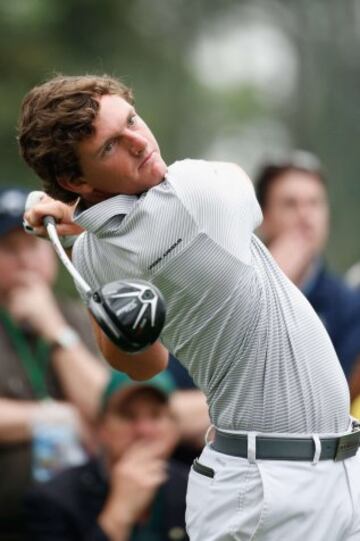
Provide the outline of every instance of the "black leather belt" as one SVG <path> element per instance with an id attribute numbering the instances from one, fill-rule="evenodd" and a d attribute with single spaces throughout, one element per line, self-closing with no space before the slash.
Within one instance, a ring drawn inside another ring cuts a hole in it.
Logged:
<path id="1" fill-rule="evenodd" d="M 256 437 L 256 459 L 300 461 L 313 461 L 316 449 L 315 441 L 312 437 L 306 438 L 276 437 L 260 435 Z M 353 427 L 353 431 L 342 436 L 331 438 L 320 438 L 321 448 L 321 452 L 319 456 L 319 460 L 332 460 L 339 461 L 350 457 L 356 455 L 360 445 L 360 427 L 357 425 Z M 248 457 L 248 435 L 243 435 L 223 432 L 219 430 L 215 430 L 215 440 L 211 444 L 212 448 L 224 454 L 246 458 Z"/>

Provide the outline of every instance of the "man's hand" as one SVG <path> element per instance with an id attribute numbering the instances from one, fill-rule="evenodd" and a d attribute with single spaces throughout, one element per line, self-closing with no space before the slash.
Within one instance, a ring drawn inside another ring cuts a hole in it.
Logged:
<path id="1" fill-rule="evenodd" d="M 37 202 L 25 211 L 24 216 L 24 220 L 34 229 L 34 233 L 39 236 L 47 236 L 46 230 L 43 225 L 43 218 L 46 216 L 53 216 L 57 223 L 57 231 L 59 236 L 78 235 L 83 232 L 82 228 L 73 222 L 73 217 L 75 205 L 69 205 L 53 199 L 44 193 L 39 201 L 37 197 Z M 31 200 L 31 193 L 29 196 Z"/>
<path id="2" fill-rule="evenodd" d="M 297 285 L 301 285 L 304 280 L 314 258 L 317 254 L 317 247 L 315 246 L 310 232 L 299 229 L 294 229 L 284 233 L 271 241 L 268 247 L 272 255 L 286 276 Z"/>
<path id="3" fill-rule="evenodd" d="M 12 288 L 6 299 L 6 306 L 13 319 L 19 323 L 26 323 L 37 333 L 43 338 L 49 341 L 54 341 L 59 334 L 59 331 L 67 325 L 58 307 L 56 300 L 47 284 L 39 278 L 38 274 L 28 271 L 22 271 L 17 274 L 17 287 Z"/>
<path id="4" fill-rule="evenodd" d="M 149 507 L 159 486 L 166 480 L 166 461 L 162 458 L 163 446 L 161 442 L 153 442 L 139 441 L 132 445 L 112 469 L 110 475 L 111 483 L 110 494 L 99 517 L 99 524 L 111 539 L 120 541 L 128 539 L 129 533 L 135 524 Z"/>

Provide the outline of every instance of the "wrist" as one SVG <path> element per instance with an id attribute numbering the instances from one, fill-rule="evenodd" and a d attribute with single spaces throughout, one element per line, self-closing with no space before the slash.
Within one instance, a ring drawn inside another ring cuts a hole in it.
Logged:
<path id="1" fill-rule="evenodd" d="M 69 350 L 79 345 L 81 341 L 79 334 L 71 327 L 67 325 L 63 325 L 58 331 L 59 332 L 54 333 L 50 341 L 53 351 L 60 350 Z"/>
<path id="2" fill-rule="evenodd" d="M 134 522 L 130 520 L 128 516 L 120 511 L 119 509 L 107 507 L 102 511 L 98 517 L 97 522 L 98 524 L 108 537 L 113 541 L 121 541 L 127 539 L 134 525 Z"/>
<path id="3" fill-rule="evenodd" d="M 62 314 L 57 310 L 51 310 L 50 307 L 44 307 L 44 312 L 41 316 L 36 319 L 34 318 L 30 323 L 33 327 L 39 334 L 39 335 L 50 343 L 55 342 L 57 338 L 64 328 L 68 327 L 68 325 Z"/>

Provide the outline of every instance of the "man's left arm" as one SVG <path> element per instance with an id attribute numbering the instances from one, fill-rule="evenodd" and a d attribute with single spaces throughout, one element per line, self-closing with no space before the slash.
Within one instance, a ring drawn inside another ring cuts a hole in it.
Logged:
<path id="1" fill-rule="evenodd" d="M 129 354 L 122 351 L 110 340 L 102 330 L 93 317 L 91 317 L 91 321 L 95 334 L 97 343 L 100 350 L 104 357 L 113 368 L 126 373 L 133 379 L 139 381 L 148 380 L 167 367 L 169 354 L 167 349 L 158 340 L 144 351 L 136 354 Z"/>
<path id="2" fill-rule="evenodd" d="M 97 413 L 101 394 L 109 376 L 107 367 L 87 348 L 80 338 L 69 326 L 49 286 L 35 274 L 29 271 L 18 273 L 18 285 L 11 293 L 7 301 L 7 308 L 13 319 L 19 323 L 26 323 L 37 335 L 50 343 L 56 345 L 52 350 L 51 355 L 53 365 L 67 400 L 74 404 L 87 419 L 93 420 Z"/>

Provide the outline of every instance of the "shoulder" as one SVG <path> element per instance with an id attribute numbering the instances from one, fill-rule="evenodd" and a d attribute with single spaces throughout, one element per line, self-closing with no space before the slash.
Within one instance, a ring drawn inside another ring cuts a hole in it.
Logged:
<path id="1" fill-rule="evenodd" d="M 190 176 L 196 176 L 208 178 L 212 176 L 218 177 L 223 175 L 245 183 L 252 187 L 252 184 L 248 176 L 242 168 L 238 164 L 231 162 L 224 162 L 189 159 L 185 159 L 183 160 L 174 162 L 168 169 L 168 173 L 170 177 L 178 178 Z"/>
<path id="2" fill-rule="evenodd" d="M 355 290 L 352 288 L 339 276 L 325 268 L 324 268 L 320 274 L 316 284 L 316 288 L 319 294 L 322 291 L 327 301 L 337 307 L 342 306 L 348 310 L 360 310 L 360 290 Z"/>
<path id="3" fill-rule="evenodd" d="M 341 341 L 348 340 L 349 336 L 360 336 L 359 332 L 360 324 L 360 291 L 356 291 L 352 289 L 346 284 L 342 278 L 331 272 L 327 269 L 323 268 L 307 295 L 307 297 L 315 310 L 321 318 L 331 336 L 334 341 L 341 339 Z"/>
<path id="4" fill-rule="evenodd" d="M 165 185 L 170 185 L 174 190 L 180 199 L 186 199 L 190 198 L 212 200 L 221 202 L 225 200 L 235 202 L 253 200 L 255 199 L 255 193 L 252 183 L 246 173 L 235 163 L 185 159 L 185 160 L 176 162 L 169 167 Z"/>
<path id="5" fill-rule="evenodd" d="M 96 493 L 101 491 L 102 485 L 104 484 L 99 473 L 99 467 L 96 461 L 89 461 L 82 465 L 69 468 L 58 474 L 52 479 L 46 482 L 34 484 L 27 492 L 26 497 L 27 508 L 35 510 L 44 511 L 43 507 L 50 506 L 53 510 L 58 509 L 59 511 L 72 513 L 83 506 L 85 500 L 91 497 L 92 488 Z"/>
<path id="6" fill-rule="evenodd" d="M 105 482 L 96 472 L 95 461 L 90 461 L 84 465 L 68 469 L 56 476 L 48 482 L 36 484 L 27 492 L 24 503 L 24 508 L 27 526 L 31 538 L 52 539 L 52 535 L 56 533 L 56 539 L 78 540 L 87 538 L 87 530 L 92 531 L 96 517 L 105 500 L 107 487 Z M 80 537 L 79 532 L 84 533 Z"/>
<path id="7" fill-rule="evenodd" d="M 214 225 L 214 216 L 218 216 L 224 227 L 227 222 L 223 220 L 231 215 L 245 222 L 252 231 L 261 221 L 262 216 L 260 208 L 257 202 L 253 185 L 246 173 L 235 163 L 198 160 L 185 160 L 174 164 L 169 169 L 167 180 L 177 197 L 201 226 L 210 222 Z"/>
<path id="8" fill-rule="evenodd" d="M 87 465 L 76 467 L 72 467 L 58 474 L 53 478 L 47 482 L 35 483 L 27 493 L 27 501 L 31 501 L 32 499 L 40 501 L 40 500 L 56 502 L 66 505 L 66 502 L 73 499 L 73 496 L 76 492 L 75 488 L 81 481 L 83 475 L 89 466 Z"/>

